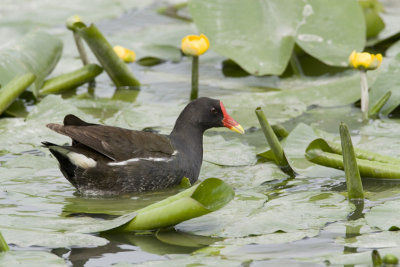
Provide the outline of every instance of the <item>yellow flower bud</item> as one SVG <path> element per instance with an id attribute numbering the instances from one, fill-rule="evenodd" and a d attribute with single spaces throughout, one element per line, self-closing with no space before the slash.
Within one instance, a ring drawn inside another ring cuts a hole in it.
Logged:
<path id="1" fill-rule="evenodd" d="M 128 49 L 121 46 L 114 46 L 114 48 L 113 48 L 115 52 L 118 56 L 120 58 L 125 62 L 127 63 L 134 62 L 136 58 L 136 55 L 134 51 Z"/>
<path id="2" fill-rule="evenodd" d="M 353 68 L 363 70 L 373 70 L 379 67 L 382 61 L 382 55 L 380 54 L 376 54 L 376 55 L 368 53 L 369 52 L 356 53 L 358 52 L 353 51 L 349 57 L 349 63 Z"/>
<path id="3" fill-rule="evenodd" d="M 182 39 L 181 48 L 183 52 L 184 53 L 188 55 L 197 56 L 201 55 L 207 51 L 209 47 L 209 41 L 207 37 L 203 34 L 198 35 L 200 36 L 194 35 L 189 35 L 185 37 Z"/>

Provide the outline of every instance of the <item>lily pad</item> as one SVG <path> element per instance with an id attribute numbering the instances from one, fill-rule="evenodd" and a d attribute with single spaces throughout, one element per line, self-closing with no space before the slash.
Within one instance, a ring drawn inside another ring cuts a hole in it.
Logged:
<path id="1" fill-rule="evenodd" d="M 263 205 L 263 202 L 259 200 L 236 200 L 224 209 L 218 212 L 182 223 L 177 226 L 177 229 L 195 234 L 225 237 L 242 237 L 252 235 L 259 235 L 273 233 L 278 231 L 289 232 L 295 232 L 310 229 L 321 229 L 327 222 L 331 222 L 345 218 L 352 208 L 348 205 L 343 196 L 336 193 L 306 192 L 300 192 L 270 200 Z"/>
<path id="2" fill-rule="evenodd" d="M 393 200 L 392 201 L 388 201 L 381 205 L 376 206 L 371 208 L 371 209 L 365 216 L 368 224 L 372 227 L 376 227 L 382 230 L 388 230 L 392 228 L 396 229 L 400 229 L 400 216 L 398 211 L 400 211 L 400 200 Z"/>
<path id="3" fill-rule="evenodd" d="M 45 78 L 55 67 L 61 56 L 63 45 L 60 39 L 43 31 L 32 31 L 23 37 L 18 43 L 11 47 L 0 51 L 0 62 L 3 62 L 0 66 L 0 84 L 3 86 L 16 76 L 25 74 L 29 72 L 33 73 L 36 77 L 32 90 L 36 96 L 43 83 Z"/>
<path id="4" fill-rule="evenodd" d="M 370 98 L 370 102 L 373 103 L 377 102 L 381 97 L 389 91 L 391 91 L 391 96 L 381 110 L 381 114 L 387 115 L 393 111 L 397 107 L 400 105 L 400 92 L 399 94 L 400 83 L 397 78 L 400 72 L 400 55 L 398 55 L 391 60 L 389 65 L 386 70 L 380 73 L 376 80 L 373 84 L 371 88 Z"/>
<path id="5" fill-rule="evenodd" d="M 0 253 L 0 261 L 3 266 L 19 266 L 23 267 L 40 266 L 47 265 L 45 266 L 60 267 L 64 267 L 68 266 L 63 259 L 51 253 L 44 251 L 30 250 L 32 251 L 17 250 L 19 251 L 10 251 L 6 253 Z"/>
<path id="6" fill-rule="evenodd" d="M 125 232 L 145 230 L 152 230 L 169 227 L 184 221 L 218 210 L 230 202 L 234 195 L 233 189 L 222 181 L 216 178 L 209 178 L 199 184 L 166 199 L 148 206 L 135 212 L 136 216 L 127 222 L 119 224 L 118 226 L 106 231 L 119 232 Z"/>
<path id="7" fill-rule="evenodd" d="M 226 140 L 220 135 L 216 135 L 212 136 L 204 136 L 204 160 L 218 165 L 229 166 L 240 166 L 253 165 L 257 162 L 256 156 L 255 149 L 252 147 L 243 143 L 237 138 L 230 140 Z M 241 151 L 238 155 L 237 151 Z"/>
<path id="8" fill-rule="evenodd" d="M 64 233 L 48 231 L 40 231 L 36 229 L 24 230 L 26 229 L 16 229 L 18 228 L 10 229 L 2 228 L 5 236 L 10 244 L 16 245 L 20 247 L 24 247 L 39 246 L 51 248 L 56 248 L 72 246 L 79 246 L 83 247 L 96 246 L 101 246 L 106 245 L 109 241 L 103 238 L 91 235 L 78 233 L 66 232 Z"/>
<path id="9" fill-rule="evenodd" d="M 295 43 L 299 45 L 308 53 L 329 65 L 346 66 L 348 56 L 352 50 L 361 50 L 365 44 L 365 26 L 363 13 L 357 2 L 341 1 L 333 3 L 329 1 L 310 1 L 306 3 L 299 1 L 267 1 L 261 0 L 249 2 L 205 0 L 207 1 L 189 1 L 189 8 L 193 18 L 200 31 L 206 34 L 210 40 L 211 48 L 236 62 L 247 71 L 255 75 L 282 74 L 287 65 Z"/>

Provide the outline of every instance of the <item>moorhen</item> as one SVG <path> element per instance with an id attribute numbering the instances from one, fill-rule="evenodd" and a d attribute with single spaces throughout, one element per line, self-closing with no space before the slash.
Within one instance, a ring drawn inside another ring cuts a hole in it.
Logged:
<path id="1" fill-rule="evenodd" d="M 64 117 L 64 125 L 51 123 L 46 126 L 56 132 L 72 138 L 72 146 L 62 146 L 43 141 L 43 145 L 49 149 L 59 162 L 61 171 L 68 181 L 82 194 L 111 195 L 164 189 L 179 184 L 183 177 L 187 177 L 192 184 L 198 179 L 203 156 L 203 133 L 208 129 L 214 127 L 226 127 L 239 133 L 244 133 L 243 129 L 226 111 L 221 101 L 209 98 L 203 97 L 189 103 L 180 114 L 171 133 L 167 135 L 88 123 L 71 114 Z"/>

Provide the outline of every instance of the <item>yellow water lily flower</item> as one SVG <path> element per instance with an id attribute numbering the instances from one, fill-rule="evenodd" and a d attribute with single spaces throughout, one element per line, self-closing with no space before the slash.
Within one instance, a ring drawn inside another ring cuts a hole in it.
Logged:
<path id="1" fill-rule="evenodd" d="M 201 55 L 207 51 L 209 47 L 209 41 L 207 37 L 203 34 L 198 35 L 189 35 L 183 38 L 181 44 L 181 48 L 183 52 L 184 53 L 188 55 L 197 56 Z"/>
<path id="2" fill-rule="evenodd" d="M 358 53 L 354 51 L 353 51 L 349 57 L 349 64 L 354 68 L 364 70 L 373 70 L 379 67 L 382 61 L 382 56 L 380 53 L 375 55 L 367 52 Z"/>
<path id="3" fill-rule="evenodd" d="M 121 46 L 114 46 L 113 48 L 115 52 L 118 56 L 120 58 L 125 62 L 127 63 L 134 62 L 136 58 L 136 56 L 135 52 L 129 49 L 125 48 Z"/>

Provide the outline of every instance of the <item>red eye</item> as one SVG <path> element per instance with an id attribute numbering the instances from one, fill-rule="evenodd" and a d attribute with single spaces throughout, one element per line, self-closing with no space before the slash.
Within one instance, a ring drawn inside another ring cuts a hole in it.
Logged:
<path id="1" fill-rule="evenodd" d="M 217 114 L 217 112 L 216 108 L 212 107 L 214 108 L 211 108 L 211 112 L 214 114 Z"/>

